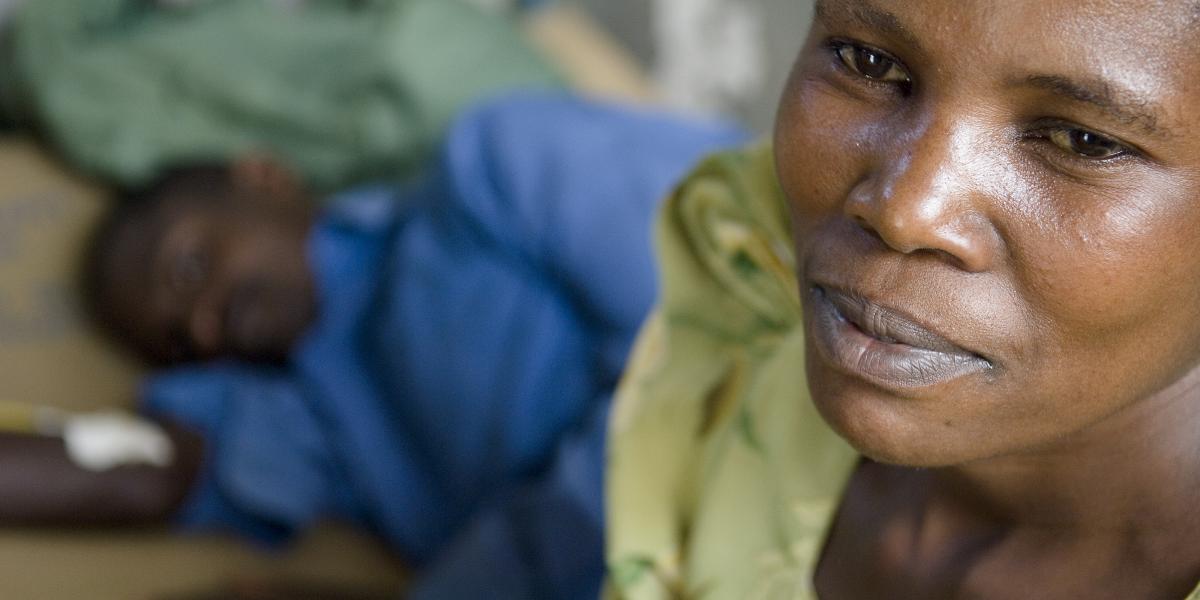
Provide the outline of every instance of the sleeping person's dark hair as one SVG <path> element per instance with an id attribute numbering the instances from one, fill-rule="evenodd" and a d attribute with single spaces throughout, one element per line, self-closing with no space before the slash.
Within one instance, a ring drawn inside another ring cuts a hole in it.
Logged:
<path id="1" fill-rule="evenodd" d="M 147 186 L 125 193 L 121 201 L 97 225 L 86 247 L 80 275 L 84 309 L 107 334 L 148 361 L 160 365 L 229 356 L 258 360 L 282 359 L 315 314 L 312 284 L 305 256 L 305 241 L 311 220 L 309 206 L 293 186 L 266 185 L 252 177 L 247 179 L 237 165 L 200 164 L 168 169 Z"/>

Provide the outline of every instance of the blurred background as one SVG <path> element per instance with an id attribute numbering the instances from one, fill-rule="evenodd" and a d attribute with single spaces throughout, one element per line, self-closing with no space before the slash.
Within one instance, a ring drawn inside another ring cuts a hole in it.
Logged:
<path id="1" fill-rule="evenodd" d="M 758 131 L 767 131 L 771 125 L 776 103 L 796 53 L 806 34 L 812 9 L 810 0 L 584 0 L 582 4 L 623 46 L 629 49 L 660 91 L 665 102 L 681 109 L 736 118 Z"/>
<path id="2" fill-rule="evenodd" d="M 365 56 L 363 47 L 338 35 L 363 23 L 298 18 L 335 7 L 387 5 L 376 0 L 52 0 L 0 0 L 0 393 L 0 422 L 30 406 L 80 411 L 134 407 L 147 367 L 105 343 L 82 314 L 77 277 L 83 244 L 120 189 L 138 185 L 178 158 L 265 147 L 286 154 L 320 190 L 416 172 L 460 107 L 508 86 L 567 87 L 587 97 L 736 124 L 753 136 L 768 133 L 785 77 L 810 24 L 809 0 L 454 0 L 474 5 L 470 18 L 441 14 L 447 4 L 426 0 L 428 20 L 399 19 L 384 34 L 382 57 Z M 332 523 L 318 526 L 287 547 L 269 549 L 218 535 L 183 536 L 163 528 L 109 530 L 6 526 L 0 529 L 0 598 L 105 599 L 191 597 L 234 580 L 279 579 L 387 591 L 399 589 L 408 578 L 408 566 L 372 534 Z M 392 114 L 365 91 L 381 89 L 377 77 L 409 93 L 411 113 Z M 314 73 L 336 93 L 301 97 L 286 87 Z M 273 25 L 245 6 L 263 4 L 290 16 L 287 27 Z M 271 52 L 310 39 L 313 57 L 297 59 L 297 51 Z M 484 59 L 494 61 L 450 82 L 428 74 L 466 71 Z M 210 15 L 207 26 L 175 31 L 190 15 Z M 214 42 L 227 31 L 241 32 L 243 45 Z M 432 59 L 417 51 L 416 40 L 440 48 Z M 279 113 L 272 102 L 290 96 L 296 106 Z M 137 98 L 155 98 L 171 108 L 157 111 Z M 313 69 L 298 78 L 288 74 L 298 65 Z M 132 23 L 155 25 L 160 32 L 138 30 Z M 242 137 L 246 122 L 261 128 Z M 426 73 L 421 63 L 443 61 Z M 477 55 L 456 51 L 469 44 Z M 341 50 L 357 58 L 341 61 Z M 425 58 L 397 60 L 399 54 Z"/>
<path id="3" fill-rule="evenodd" d="M 656 87 L 662 101 L 674 107 L 703 113 L 727 115 L 741 120 L 759 131 L 769 128 L 775 103 L 791 65 L 791 58 L 802 42 L 811 16 L 811 0 L 533 0 L 530 5 L 557 3 L 582 9 L 590 20 L 617 44 Z M 519 0 L 470 0 L 485 9 L 500 12 L 512 10 Z M 19 4 L 26 0 L 0 0 L 0 20 Z"/>

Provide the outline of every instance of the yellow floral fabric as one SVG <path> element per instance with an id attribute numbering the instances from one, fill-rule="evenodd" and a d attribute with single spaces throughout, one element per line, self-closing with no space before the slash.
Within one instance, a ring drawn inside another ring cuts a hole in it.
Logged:
<path id="1" fill-rule="evenodd" d="M 804 341 L 786 209 L 777 187 L 770 147 L 763 146 L 721 155 L 705 161 L 664 206 L 657 235 L 664 289 L 658 309 L 645 327 L 620 390 L 610 432 L 608 493 L 610 573 L 606 597 L 633 600 L 810 599 L 812 569 L 841 490 L 857 459 L 855 452 L 826 427 L 807 397 L 804 370 Z"/>
<path id="2" fill-rule="evenodd" d="M 841 494 L 859 456 L 827 427 L 809 400 L 804 371 L 805 351 L 787 210 L 777 183 L 769 145 L 712 157 L 700 166 L 666 203 L 660 216 L 657 241 L 663 284 L 659 306 L 643 330 L 618 393 L 610 430 L 608 486 L 608 576 L 605 600 L 815 600 L 812 582 L 817 561 Z M 1188 599 L 1200 600 L 1200 587 Z"/>

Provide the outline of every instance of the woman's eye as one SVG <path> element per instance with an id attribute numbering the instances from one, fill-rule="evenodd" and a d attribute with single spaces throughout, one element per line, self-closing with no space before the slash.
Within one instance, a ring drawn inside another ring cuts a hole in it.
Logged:
<path id="1" fill-rule="evenodd" d="M 894 60 L 882 52 L 865 47 L 847 43 L 842 43 L 835 47 L 835 51 L 838 57 L 845 66 L 854 73 L 871 80 L 896 84 L 907 85 L 911 83 L 911 79 L 907 72 Z"/>
<path id="2" fill-rule="evenodd" d="M 1103 159 L 1114 158 L 1125 154 L 1129 151 L 1124 145 L 1102 135 L 1086 130 L 1075 128 L 1061 128 L 1049 132 L 1048 139 L 1058 147 L 1068 152 L 1090 159 Z"/>

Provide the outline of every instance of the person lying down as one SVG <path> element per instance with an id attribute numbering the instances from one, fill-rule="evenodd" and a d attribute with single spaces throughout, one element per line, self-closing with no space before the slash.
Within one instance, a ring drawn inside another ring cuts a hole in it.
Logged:
<path id="1" fill-rule="evenodd" d="M 170 518 L 184 528 L 228 529 L 268 543 L 283 540 L 320 518 L 337 517 L 371 529 L 420 570 L 413 597 L 596 598 L 603 574 L 602 459 L 609 397 L 656 290 L 648 230 L 660 198 L 701 154 L 742 141 L 736 129 L 637 113 L 558 96 L 513 98 L 475 110 L 454 126 L 435 169 L 408 187 L 370 187 L 343 193 L 318 214 L 300 184 L 268 161 L 173 169 L 117 210 L 96 236 L 88 279 L 90 305 L 107 330 L 164 369 L 145 383 L 141 399 L 145 414 L 168 423 L 178 457 L 168 466 L 136 465 L 88 475 L 73 471 L 58 448 L 53 476 L 65 483 L 40 490 L 4 491 L 0 509 L 10 520 L 128 522 Z M 21 452 L 51 453 L 50 441 L 21 439 Z M 2 463 L 17 461 L 18 443 L 9 435 Z M 17 474 L 0 467 L 0 476 L 12 484 Z M 192 440 L 181 427 L 196 431 L 204 441 Z"/>

